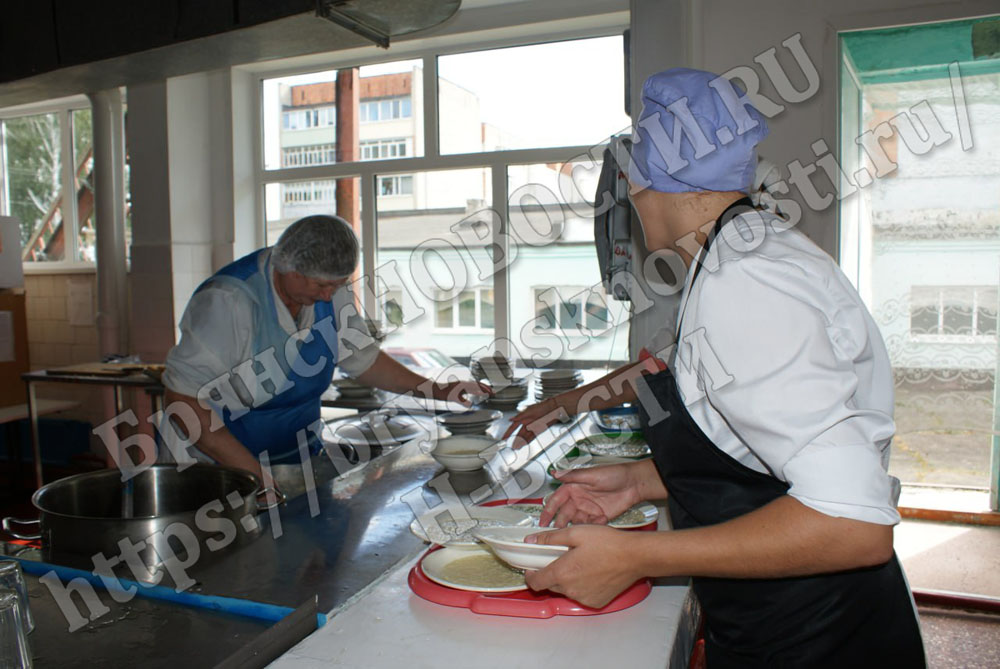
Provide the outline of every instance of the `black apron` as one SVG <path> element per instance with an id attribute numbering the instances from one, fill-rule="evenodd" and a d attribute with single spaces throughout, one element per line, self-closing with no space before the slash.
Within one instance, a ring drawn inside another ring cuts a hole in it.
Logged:
<path id="1" fill-rule="evenodd" d="M 693 578 L 693 587 L 704 612 L 707 665 L 710 669 L 760 667 L 907 667 L 925 667 L 923 646 L 909 591 L 896 556 L 882 566 L 813 576 L 772 579 Z M 748 468 L 716 447 L 688 414 L 670 370 L 642 378 L 668 417 L 650 425 L 649 412 L 639 403 L 643 430 L 652 451 L 656 467 L 668 491 L 668 510 L 675 529 L 695 528 L 724 522 L 755 510 L 786 494 L 789 486 L 774 477 Z M 748 198 L 731 205 L 719 219 L 705 249 L 717 235 L 723 224 L 751 206 Z M 690 284 L 698 277 L 699 263 Z"/>

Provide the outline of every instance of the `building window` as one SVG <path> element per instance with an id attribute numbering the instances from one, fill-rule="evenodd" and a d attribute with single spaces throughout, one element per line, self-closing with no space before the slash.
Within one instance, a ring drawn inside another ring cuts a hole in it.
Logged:
<path id="1" fill-rule="evenodd" d="M 363 101 L 360 104 L 360 119 L 362 123 L 407 118 L 412 116 L 411 101 L 409 96 Z"/>
<path id="2" fill-rule="evenodd" d="M 283 202 L 287 205 L 304 204 L 331 203 L 335 201 L 335 192 L 336 186 L 335 182 L 328 180 L 318 181 L 290 182 L 283 185 Z"/>
<path id="3" fill-rule="evenodd" d="M 910 334 L 916 337 L 947 340 L 958 338 L 995 338 L 997 334 L 997 312 L 998 290 L 996 286 L 912 286 L 910 296 Z"/>
<path id="4" fill-rule="evenodd" d="M 378 194 L 381 196 L 406 195 L 412 195 L 413 191 L 413 179 L 412 175 L 395 175 L 391 176 L 382 176 L 378 177 Z"/>
<path id="5" fill-rule="evenodd" d="M 282 149 L 282 167 L 291 167 L 336 164 L 336 148 L 335 144 L 311 145 L 288 147 Z"/>
<path id="6" fill-rule="evenodd" d="M 406 157 L 408 155 L 407 146 L 407 140 L 404 138 L 395 138 L 391 139 L 364 140 L 360 141 L 361 160 L 374 160 Z"/>
<path id="7" fill-rule="evenodd" d="M 612 324 L 605 295 L 588 288 L 560 286 L 549 286 L 534 288 L 535 318 L 535 329 L 545 331 L 559 331 L 571 334 L 575 332 L 602 332 L 608 329 Z"/>
<path id="8" fill-rule="evenodd" d="M 469 329 L 492 330 L 494 326 L 494 292 L 492 288 L 480 287 L 462 291 L 454 296 L 439 292 L 435 312 L 435 327 L 439 329 Z"/>
<path id="9" fill-rule="evenodd" d="M 290 110 L 284 111 L 282 117 L 282 127 L 286 130 L 297 130 L 322 127 L 330 127 L 335 125 L 336 117 L 335 107 L 330 106 L 321 108 Z"/>

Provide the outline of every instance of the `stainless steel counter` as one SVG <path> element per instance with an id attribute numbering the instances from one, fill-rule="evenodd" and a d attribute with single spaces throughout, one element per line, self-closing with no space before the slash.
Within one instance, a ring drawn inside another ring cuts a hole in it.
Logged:
<path id="1" fill-rule="evenodd" d="M 490 497 L 539 497 L 552 488 L 543 471 L 549 460 L 528 461 L 552 443 L 551 439 L 514 453 L 508 450 L 497 453 L 483 472 L 450 476 L 422 449 L 428 446 L 415 440 L 386 452 L 342 475 L 327 461 L 314 459 L 311 463 L 317 484 L 313 492 L 305 492 L 272 512 L 260 514 L 262 533 L 248 542 L 211 555 L 186 570 L 197 583 L 191 591 L 294 608 L 316 595 L 320 612 L 336 612 L 392 572 L 393 567 L 412 559 L 425 545 L 408 531 L 415 511 L 440 504 L 442 493 L 477 502 Z M 101 666 L 102 661 L 127 657 L 130 664 L 149 661 L 153 667 L 166 656 L 172 666 L 212 664 L 209 657 L 225 657 L 268 627 L 268 623 L 136 597 L 128 605 L 118 605 L 91 628 L 70 634 L 53 601 L 40 605 L 47 627 L 57 631 L 32 635 L 45 640 L 45 651 L 38 656 L 38 666 L 71 666 L 75 663 Z M 36 550 L 31 558 L 91 571 L 94 567 L 85 556 L 50 556 Z M 36 582 L 31 586 L 39 603 L 52 597 Z M 506 425 L 493 426 L 496 434 Z M 170 582 L 166 572 L 161 586 Z"/>

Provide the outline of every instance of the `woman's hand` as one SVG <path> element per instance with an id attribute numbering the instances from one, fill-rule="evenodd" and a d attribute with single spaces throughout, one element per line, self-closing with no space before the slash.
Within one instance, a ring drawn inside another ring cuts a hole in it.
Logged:
<path id="1" fill-rule="evenodd" d="M 571 547 L 567 553 L 541 570 L 526 572 L 525 579 L 528 586 L 535 591 L 548 590 L 559 593 L 591 608 L 600 608 L 606 605 L 619 594 L 645 575 L 641 571 L 640 563 L 635 560 L 634 547 L 640 533 L 631 533 L 606 527 L 583 525 L 550 532 L 539 533 L 530 537 L 534 543 L 566 545 Z"/>
<path id="2" fill-rule="evenodd" d="M 555 473 L 563 485 L 550 495 L 541 514 L 539 522 L 541 526 L 547 526 L 552 522 L 557 527 L 564 527 L 571 523 L 605 524 L 642 500 L 640 478 L 635 470 L 640 463 L 602 466 Z"/>
<path id="3" fill-rule="evenodd" d="M 523 429 L 515 440 L 513 447 L 515 450 L 520 448 L 536 438 L 542 432 L 557 421 L 564 420 L 569 417 L 568 411 L 558 402 L 558 396 L 549 398 L 541 402 L 531 405 L 511 418 L 510 425 L 501 438 L 506 441 L 519 427 Z"/>

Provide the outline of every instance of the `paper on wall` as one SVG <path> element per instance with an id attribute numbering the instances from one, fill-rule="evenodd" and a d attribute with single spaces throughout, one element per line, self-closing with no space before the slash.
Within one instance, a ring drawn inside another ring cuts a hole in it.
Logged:
<path id="1" fill-rule="evenodd" d="M 16 288 L 24 286 L 21 252 L 20 225 L 18 218 L 0 216 L 0 289 Z"/>
<path id="2" fill-rule="evenodd" d="M 92 283 L 88 280 L 67 280 L 67 314 L 70 326 L 92 326 L 94 322 Z"/>
<path id="3" fill-rule="evenodd" d="M 14 316 L 12 311 L 0 311 L 0 363 L 5 362 L 11 362 L 15 360 L 15 351 Z"/>

